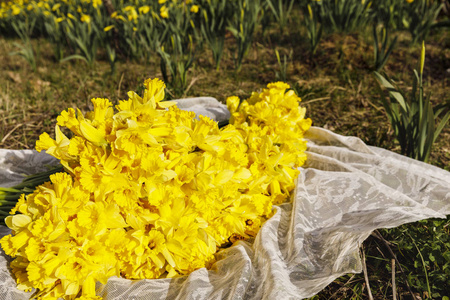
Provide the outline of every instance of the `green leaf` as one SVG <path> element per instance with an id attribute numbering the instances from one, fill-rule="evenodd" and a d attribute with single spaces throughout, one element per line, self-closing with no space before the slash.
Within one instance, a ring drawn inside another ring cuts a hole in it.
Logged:
<path id="1" fill-rule="evenodd" d="M 8 188 L 0 187 L 0 198 L 2 194 L 7 193 L 20 193 L 20 190 L 16 188 Z"/>
<path id="2" fill-rule="evenodd" d="M 436 258 L 432 255 L 434 254 L 429 254 L 429 257 L 430 261 L 435 262 L 436 260 Z"/>
<path id="3" fill-rule="evenodd" d="M 374 72 L 376 78 L 382 86 L 388 90 L 390 95 L 398 102 L 405 112 L 409 111 L 408 110 L 404 98 L 400 92 L 386 79 L 380 74 L 378 72 Z"/>
<path id="4" fill-rule="evenodd" d="M 434 140 L 435 124 L 433 109 L 428 99 L 427 104 L 427 113 L 428 125 L 427 136 L 425 145 L 426 149 L 425 156 L 423 160 L 424 162 L 428 162 Z"/>
<path id="5" fill-rule="evenodd" d="M 433 142 L 435 141 L 448 121 L 449 121 L 450 117 L 450 112 L 449 110 L 441 120 L 436 128 L 435 132 L 434 133 Z"/>
<path id="6" fill-rule="evenodd" d="M 68 56 L 64 58 L 59 62 L 63 62 L 68 61 L 74 59 L 79 59 L 85 61 L 87 63 L 88 63 L 87 59 L 84 57 L 80 55 L 76 54 Z"/>

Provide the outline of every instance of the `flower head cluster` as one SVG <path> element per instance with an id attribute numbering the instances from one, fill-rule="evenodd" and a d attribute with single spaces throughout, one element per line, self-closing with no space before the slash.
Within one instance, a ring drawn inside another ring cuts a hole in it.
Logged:
<path id="1" fill-rule="evenodd" d="M 95 282 L 105 283 L 111 275 L 134 279 L 171 277 L 188 274 L 197 269 L 212 265 L 217 250 L 235 240 L 254 236 L 265 219 L 271 215 L 272 204 L 285 200 L 294 185 L 294 178 L 298 172 L 295 168 L 304 161 L 304 142 L 300 138 L 311 122 L 302 118 L 305 110 L 298 107 L 298 98 L 291 92 L 286 92 L 287 85 L 279 83 L 270 85 L 260 94 L 255 94 L 237 108 L 235 98 L 228 99 L 230 104 L 234 103 L 233 124 L 220 129 L 217 123 L 205 117 L 195 118 L 194 113 L 180 110 L 170 102 L 163 102 L 165 85 L 161 80 L 145 80 L 145 91 L 142 97 L 133 92 L 128 93 L 129 99 L 118 103 L 116 113 L 108 99 L 92 99 L 94 110 L 85 114 L 79 110 L 69 109 L 61 113 L 57 120 L 55 140 L 44 132 L 36 145 L 37 150 L 43 150 L 59 159 L 67 172 L 51 175 L 51 181 L 40 186 L 30 195 L 22 196 L 6 221 L 14 233 L 1 239 L 0 243 L 6 254 L 16 258 L 10 263 L 20 289 L 37 288 L 37 298 L 98 299 L 95 293 Z M 69 139 L 59 127 L 66 126 L 74 135 Z M 290 134 L 284 134 L 279 130 L 289 130 Z"/>
<path id="2" fill-rule="evenodd" d="M 23 15 L 32 16 L 32 15 L 41 14 L 48 16 L 62 17 L 63 16 L 62 12 L 67 10 L 67 7 L 72 7 L 80 13 L 87 8 L 92 8 L 97 9 L 102 7 L 102 0 L 62 0 L 58 1 L 54 0 L 16 0 L 14 1 L 2 1 L 0 4 L 0 19 Z"/>
<path id="3" fill-rule="evenodd" d="M 227 106 L 231 113 L 230 124 L 234 125 L 236 129 L 240 131 L 248 148 L 248 155 L 250 167 L 252 174 L 263 174 L 258 178 L 263 183 L 260 187 L 267 187 L 262 193 L 271 195 L 272 199 L 269 204 L 282 202 L 287 198 L 294 187 L 294 180 L 298 174 L 296 167 L 303 165 L 306 159 L 306 142 L 303 138 L 304 133 L 310 128 L 312 121 L 305 118 L 306 109 L 299 106 L 300 99 L 293 90 L 289 90 L 290 86 L 283 82 L 269 83 L 267 87 L 260 93 L 253 92 L 250 98 L 241 102 L 239 98 L 235 96 L 227 98 Z"/>
<path id="4" fill-rule="evenodd" d="M 105 21 L 109 22 L 111 20 L 103 20 L 99 10 L 105 10 L 102 0 L 17 0 L 15 1 L 0 1 L 0 20 L 22 16 L 36 17 L 37 15 L 52 16 L 60 22 L 67 21 L 65 22 L 79 21 L 85 23 L 90 23 L 92 19 L 97 25 L 103 25 Z M 153 22 L 161 19 L 159 18 L 168 19 L 172 14 L 179 15 L 186 15 L 198 13 L 200 6 L 192 0 L 161 0 L 152 2 L 139 0 L 116 3 L 115 11 L 111 17 L 117 21 L 135 24 L 148 22 L 148 14 L 152 15 Z"/>

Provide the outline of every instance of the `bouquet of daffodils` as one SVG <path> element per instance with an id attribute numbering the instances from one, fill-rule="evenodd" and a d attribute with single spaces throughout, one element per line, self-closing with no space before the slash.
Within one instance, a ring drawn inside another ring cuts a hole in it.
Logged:
<path id="1" fill-rule="evenodd" d="M 2 238 L 0 242 L 6 254 L 12 257 L 11 267 L 21 291 L 35 289 L 34 297 L 45 299 L 101 299 L 95 292 L 96 282 L 106 283 L 109 277 L 116 276 L 131 279 L 148 279 L 181 276 L 203 267 L 209 267 L 214 261 L 216 252 L 236 240 L 255 236 L 262 223 L 271 215 L 272 205 L 286 201 L 294 187 L 294 180 L 299 172 L 296 168 L 304 163 L 306 144 L 302 136 L 311 124 L 311 119 L 305 119 L 305 109 L 298 106 L 300 99 L 284 82 L 271 83 L 260 93 L 253 93 L 250 98 L 241 102 L 237 97 L 227 98 L 227 105 L 232 114 L 229 125 L 221 128 L 212 120 L 177 108 L 172 101 L 163 101 L 165 85 L 159 79 L 145 80 L 145 90 L 142 97 L 133 92 L 128 93 L 129 99 L 119 102 L 115 112 L 109 99 L 92 99 L 94 110 L 83 115 L 80 110 L 67 109 L 57 119 L 55 140 L 45 132 L 36 143 L 37 151 L 44 150 L 60 160 L 65 171 L 50 176 L 50 181 L 36 187 L 33 193 L 21 196 L 4 221 L 13 233 Z M 73 134 L 69 139 L 59 127 L 66 126 Z"/>

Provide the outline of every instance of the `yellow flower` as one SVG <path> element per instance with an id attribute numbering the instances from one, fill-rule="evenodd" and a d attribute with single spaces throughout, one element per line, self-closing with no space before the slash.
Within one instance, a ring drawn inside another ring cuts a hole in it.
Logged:
<path id="1" fill-rule="evenodd" d="M 46 133 L 41 134 L 36 144 L 36 150 L 39 151 L 46 150 L 47 153 L 65 162 L 73 160 L 73 157 L 67 153 L 68 148 L 70 142 L 68 138 L 63 134 L 58 125 L 55 125 L 56 140 L 54 140 Z"/>
<path id="2" fill-rule="evenodd" d="M 80 17 L 81 22 L 85 23 L 89 23 L 88 24 L 91 22 L 91 18 L 90 16 L 85 14 L 81 14 L 81 19 Z"/>
<path id="3" fill-rule="evenodd" d="M 144 85 L 146 89 L 144 93 L 146 93 L 143 95 L 147 95 L 147 98 L 149 98 L 156 103 L 161 101 L 164 99 L 165 95 L 165 86 L 164 82 L 156 78 L 154 79 L 149 79 L 145 80 Z M 173 102 L 171 102 L 171 104 L 176 104 Z"/>
<path id="4" fill-rule="evenodd" d="M 160 16 L 163 18 L 168 18 L 169 16 L 168 10 L 166 6 L 164 4 L 160 9 Z"/>
<path id="5" fill-rule="evenodd" d="M 147 5 L 139 7 L 138 12 L 139 10 L 139 14 L 146 14 L 150 11 L 150 7 Z"/>
<path id="6" fill-rule="evenodd" d="M 231 113 L 232 113 L 236 112 L 238 108 L 240 103 L 240 99 L 236 96 L 231 96 L 233 97 L 228 97 L 226 100 L 227 107 L 230 112 Z"/>
<path id="7" fill-rule="evenodd" d="M 83 136 L 89 141 L 92 143 L 97 146 L 107 146 L 108 144 L 106 140 L 105 139 L 105 135 L 99 130 L 93 126 L 90 122 L 83 118 L 80 122 L 80 131 Z"/>
<path id="8" fill-rule="evenodd" d="M 192 5 L 190 9 L 190 12 L 195 13 L 196 13 L 200 10 L 199 9 L 198 5 Z"/>
<path id="9" fill-rule="evenodd" d="M 9 216 L 5 218 L 5 222 L 8 227 L 15 231 L 22 229 L 22 228 L 27 226 L 32 220 L 28 215 L 21 215 L 23 214 L 19 215 Z"/>
<path id="10" fill-rule="evenodd" d="M 100 0 L 92 0 L 92 6 L 95 8 L 97 8 L 102 5 L 102 1 Z"/>
<path id="11" fill-rule="evenodd" d="M 58 3 L 54 5 L 53 4 L 52 11 L 56 11 L 57 10 L 61 7 L 61 3 Z"/>
<path id="12" fill-rule="evenodd" d="M 14 5 L 10 8 L 12 9 L 12 13 L 14 16 L 20 14 L 21 12 L 21 11 L 20 7 L 19 7 L 15 5 Z"/>
<path id="13" fill-rule="evenodd" d="M 104 32 L 107 32 L 114 28 L 114 25 L 110 25 L 104 28 Z"/>
<path id="14" fill-rule="evenodd" d="M 136 11 L 135 7 L 131 6 L 127 6 L 122 10 L 127 14 L 129 22 L 137 19 L 138 17 L 138 13 Z"/>

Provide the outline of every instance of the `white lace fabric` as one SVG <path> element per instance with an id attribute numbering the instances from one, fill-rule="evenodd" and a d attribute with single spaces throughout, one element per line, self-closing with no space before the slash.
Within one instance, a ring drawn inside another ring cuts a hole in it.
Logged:
<path id="1" fill-rule="evenodd" d="M 291 201 L 274 207 L 275 213 L 263 226 L 254 241 L 239 241 L 232 246 L 217 253 L 217 261 L 210 270 L 198 269 L 188 276 L 172 279 L 165 279 L 133 281 L 115 277 L 110 278 L 106 285 L 97 284 L 97 294 L 107 300 L 132 299 L 136 300 L 177 299 L 301 299 L 313 296 L 342 274 L 362 272 L 359 246 L 376 228 L 392 228 L 406 223 L 434 217 L 443 218 L 450 213 L 450 172 L 376 147 L 367 146 L 359 138 L 341 136 L 321 128 L 312 127 L 305 137 L 308 141 L 308 158 L 297 180 L 296 189 Z M 25 150 L 0 150 L 0 186 L 11 186 L 20 182 L 24 174 L 32 174 L 43 170 L 45 165 L 56 162 L 46 154 Z M 0 300 L 14 300 L 29 299 L 32 293 L 25 293 L 17 290 L 8 266 L 10 259 L 1 251 L 0 260 Z M 226 119 L 226 108 L 216 101 L 208 100 L 218 121 Z M 195 99 L 183 100 L 183 109 L 198 111 L 191 106 L 201 103 Z M 0 236 L 11 233 L 7 227 L 0 227 Z"/>

